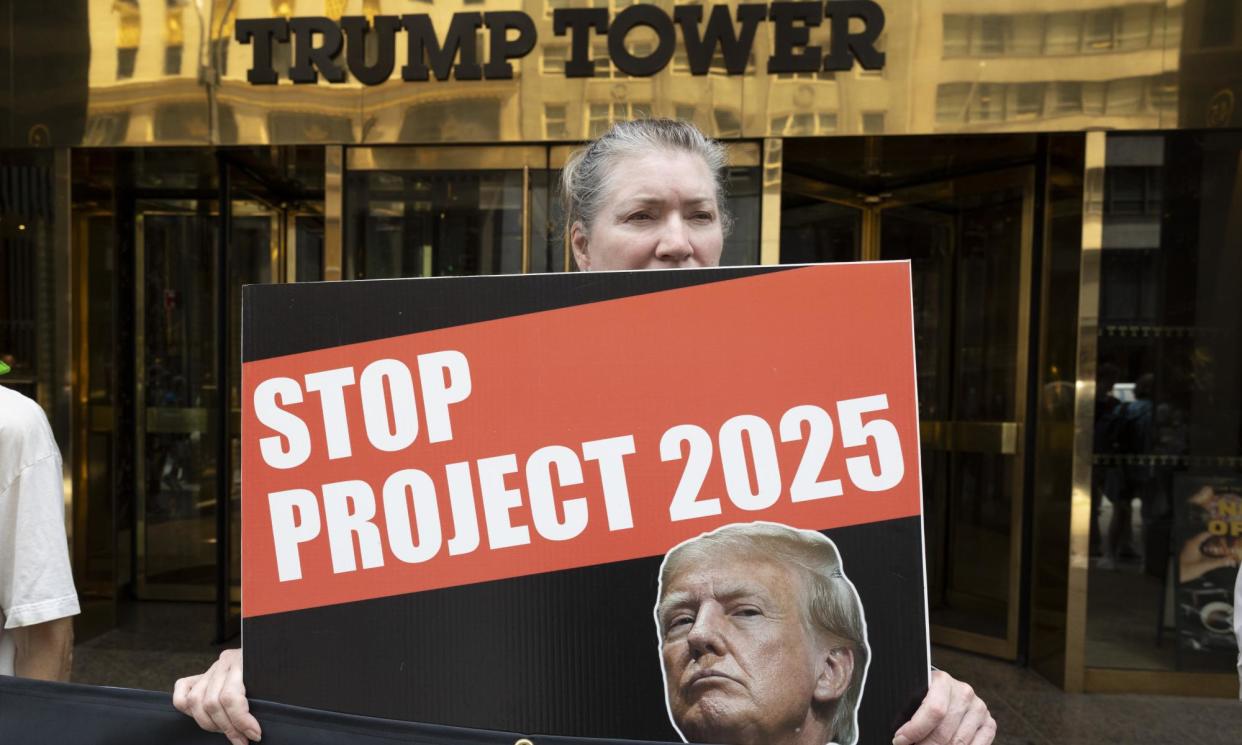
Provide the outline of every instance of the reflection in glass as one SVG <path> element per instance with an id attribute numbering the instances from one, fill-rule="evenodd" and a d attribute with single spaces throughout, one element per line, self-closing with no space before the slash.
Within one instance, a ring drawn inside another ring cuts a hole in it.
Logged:
<path id="1" fill-rule="evenodd" d="M 489 171 L 373 171 L 350 174 L 348 181 L 344 276 L 352 279 L 517 273 L 522 271 L 522 232 L 523 176 L 520 170 Z"/>
<path id="2" fill-rule="evenodd" d="M 1242 316 L 1238 311 L 1236 284 L 1242 265 L 1242 137 L 1235 133 L 1186 132 L 1156 135 L 1119 135 L 1108 138 L 1093 459 L 1090 591 L 1088 601 L 1087 665 L 1130 669 L 1231 671 L 1236 663 L 1236 641 L 1217 617 L 1230 604 L 1242 546 L 1233 547 L 1232 532 L 1242 533 Z"/>
<path id="3" fill-rule="evenodd" d="M 953 435 L 952 443 L 931 437 L 924 446 L 924 487 L 929 554 L 929 602 L 933 624 L 1001 639 L 1008 638 L 1011 589 L 1012 522 L 1019 457 L 1001 450 L 992 434 L 1002 422 L 1019 421 L 1017 371 L 1019 366 L 1021 274 L 1027 192 L 1022 178 L 997 177 L 982 187 L 913 191 L 896 205 L 881 210 L 880 258 L 912 260 L 916 355 L 921 422 Z"/>

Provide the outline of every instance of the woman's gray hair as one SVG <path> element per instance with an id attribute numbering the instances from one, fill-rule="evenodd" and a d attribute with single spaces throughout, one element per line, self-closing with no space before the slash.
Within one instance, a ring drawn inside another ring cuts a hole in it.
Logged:
<path id="1" fill-rule="evenodd" d="M 584 230 L 589 230 L 597 216 L 610 183 L 610 177 L 617 162 L 628 157 L 639 157 L 660 151 L 679 151 L 701 156 L 714 178 L 717 211 L 723 232 L 727 235 L 731 226 L 731 218 L 727 210 L 725 172 L 728 161 L 726 149 L 722 144 L 706 136 L 692 123 L 668 118 L 651 118 L 617 122 L 603 135 L 574 152 L 564 167 L 561 177 L 561 198 L 564 210 L 566 233 L 570 232 L 575 223 L 580 223 Z"/>
<path id="2" fill-rule="evenodd" d="M 870 654 L 864 610 L 856 589 L 845 575 L 839 553 L 834 543 L 821 533 L 768 522 L 730 524 L 678 545 L 666 555 L 660 574 L 660 593 L 657 608 L 669 583 L 685 564 L 701 562 L 726 562 L 743 558 L 756 557 L 797 570 L 803 579 L 804 621 L 809 631 L 828 634 L 845 643 L 854 654 L 854 665 L 850 682 L 843 694 L 824 714 L 831 724 L 834 741 L 843 745 L 853 745 L 858 739 L 857 713 L 869 663 Z"/>

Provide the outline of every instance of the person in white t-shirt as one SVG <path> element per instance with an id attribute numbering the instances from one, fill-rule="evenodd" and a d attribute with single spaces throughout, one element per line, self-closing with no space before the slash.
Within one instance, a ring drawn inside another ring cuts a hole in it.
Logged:
<path id="1" fill-rule="evenodd" d="M 22 394 L 0 385 L 0 674 L 63 681 L 70 679 L 73 634 L 72 617 L 80 611 L 72 576 L 64 520 L 62 459 L 46 416 L 38 404 Z M 0 376 L 10 371 L 8 365 L 0 360 Z"/>

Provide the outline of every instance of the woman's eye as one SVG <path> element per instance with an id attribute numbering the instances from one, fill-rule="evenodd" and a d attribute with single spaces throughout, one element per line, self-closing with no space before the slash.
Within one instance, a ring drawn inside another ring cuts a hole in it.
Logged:
<path id="1" fill-rule="evenodd" d="M 743 617 L 753 617 L 762 615 L 762 611 L 758 607 L 746 606 L 734 610 L 732 615 Z"/>
<path id="2" fill-rule="evenodd" d="M 715 218 L 714 214 L 709 212 L 699 212 L 692 215 L 692 219 L 696 221 L 705 222 L 712 222 Z"/>
<path id="3" fill-rule="evenodd" d="M 652 216 L 646 212 L 640 212 L 631 214 L 627 217 L 627 221 L 634 222 L 645 222 L 651 220 Z"/>

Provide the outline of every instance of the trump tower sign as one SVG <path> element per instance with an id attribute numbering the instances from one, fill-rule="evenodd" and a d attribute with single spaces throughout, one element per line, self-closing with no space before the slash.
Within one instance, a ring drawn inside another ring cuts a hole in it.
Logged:
<path id="1" fill-rule="evenodd" d="M 243 296 L 243 629 L 246 687 L 252 697 L 377 717 L 540 735 L 728 743 L 744 728 L 768 734 L 815 728 L 820 743 L 887 743 L 924 695 L 929 670 L 909 265 L 901 263 L 365 281 L 246 287 Z"/>

